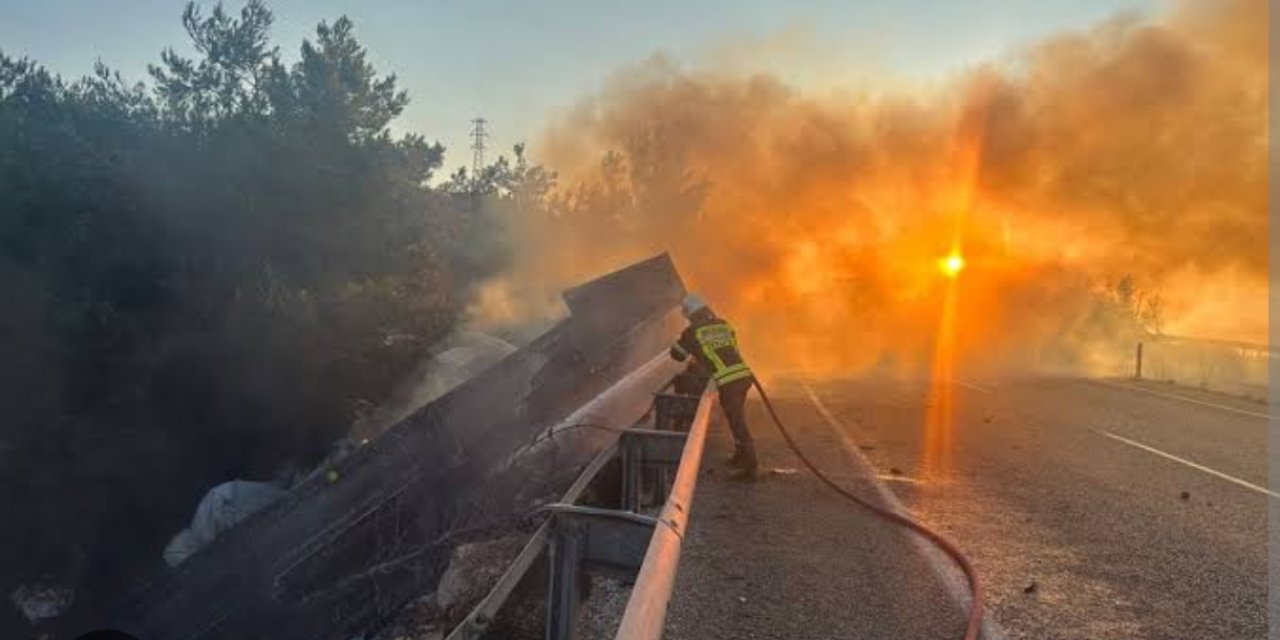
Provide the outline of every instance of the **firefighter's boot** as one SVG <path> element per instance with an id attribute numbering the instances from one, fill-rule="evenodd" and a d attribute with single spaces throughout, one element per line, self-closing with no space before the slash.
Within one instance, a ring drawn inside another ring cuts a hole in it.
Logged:
<path id="1" fill-rule="evenodd" d="M 735 454 L 738 458 L 735 471 L 728 476 L 729 480 L 744 482 L 753 482 L 757 479 L 758 462 L 755 450 L 753 444 L 749 444 L 737 447 Z"/>
<path id="2" fill-rule="evenodd" d="M 744 463 L 745 457 L 743 447 L 736 445 L 733 453 L 726 461 L 727 466 L 732 469 L 737 469 L 742 467 Z"/>

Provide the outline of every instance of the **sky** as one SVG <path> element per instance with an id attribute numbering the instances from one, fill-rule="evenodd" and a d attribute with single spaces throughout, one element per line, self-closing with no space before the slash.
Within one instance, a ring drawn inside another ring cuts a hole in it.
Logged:
<path id="1" fill-rule="evenodd" d="M 596 91 L 612 72 L 661 53 L 683 64 L 770 71 L 801 87 L 819 82 L 828 87 L 869 74 L 925 83 L 942 79 L 973 64 L 1005 56 L 1054 32 L 1085 28 L 1123 12 L 1151 13 L 1165 0 L 887 0 L 857 2 L 837 0 L 655 0 L 622 2 L 577 0 L 448 2 L 421 0 L 267 0 L 276 17 L 273 38 L 287 60 L 295 59 L 298 47 L 320 21 L 348 14 L 378 71 L 396 74 L 413 100 L 395 129 L 418 132 L 447 146 L 447 168 L 470 163 L 468 132 L 472 118 L 483 115 L 490 123 L 490 149 L 507 150 L 517 142 L 535 140 L 544 122 Z M 29 57 L 66 76 L 86 75 L 98 59 L 132 79 L 146 79 L 146 69 L 166 46 L 189 52 L 179 18 L 186 0 L 0 0 L 0 50 L 10 56 Z M 242 3 L 232 0 L 225 6 L 238 10 Z"/>

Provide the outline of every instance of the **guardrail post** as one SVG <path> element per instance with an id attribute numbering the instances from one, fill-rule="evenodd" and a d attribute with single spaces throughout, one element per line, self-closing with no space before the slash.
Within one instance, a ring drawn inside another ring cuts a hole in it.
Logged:
<path id="1" fill-rule="evenodd" d="M 655 418 L 653 427 L 657 430 L 687 432 L 695 414 L 701 395 L 692 395 L 660 393 L 655 395 L 654 408 Z"/>
<path id="2" fill-rule="evenodd" d="M 640 448 L 636 446 L 635 439 L 627 438 L 627 434 L 623 434 L 617 443 L 620 448 L 622 467 L 622 511 L 629 511 L 633 513 L 640 510 Z"/>
<path id="3" fill-rule="evenodd" d="M 655 527 L 617 632 L 615 640 L 659 640 L 662 636 L 668 604 L 672 596 L 681 545 L 684 537 L 703 454 L 710 413 L 716 402 L 715 396 L 706 392 L 702 397 L 687 436 L 683 441 L 678 455 L 669 456 L 679 461 L 673 486 L 657 519 L 661 524 Z M 656 439 L 657 447 L 665 449 L 667 445 Z"/>
<path id="4" fill-rule="evenodd" d="M 652 487 L 659 501 L 666 495 L 668 482 L 665 477 L 679 464 L 686 436 L 684 431 L 663 431 L 633 428 L 625 431 L 619 438 L 619 448 L 622 467 L 622 510 L 638 513 L 644 504 L 646 486 Z"/>
<path id="5" fill-rule="evenodd" d="M 1142 379 L 1143 352 L 1143 342 L 1139 341 L 1136 346 L 1135 369 L 1135 379 L 1140 380 Z"/>
<path id="6" fill-rule="evenodd" d="M 579 596 L 580 566 L 584 544 L 584 531 L 581 523 L 570 517 L 553 516 L 554 520 L 548 552 L 549 566 L 548 594 L 545 635 L 545 640 L 573 640 Z"/>
<path id="7" fill-rule="evenodd" d="M 644 476 L 644 456 L 643 443 L 633 430 L 622 434 L 620 438 L 622 471 L 622 501 L 621 508 L 626 511 L 638 514 L 642 505 Z"/>

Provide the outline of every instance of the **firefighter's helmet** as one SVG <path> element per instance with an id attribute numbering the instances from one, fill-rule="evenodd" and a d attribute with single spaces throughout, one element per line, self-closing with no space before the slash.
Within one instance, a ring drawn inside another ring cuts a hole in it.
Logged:
<path id="1" fill-rule="evenodd" d="M 686 296 L 682 303 L 682 312 L 685 318 L 689 318 L 695 313 L 700 310 L 706 309 L 708 305 L 699 295 L 691 293 Z"/>

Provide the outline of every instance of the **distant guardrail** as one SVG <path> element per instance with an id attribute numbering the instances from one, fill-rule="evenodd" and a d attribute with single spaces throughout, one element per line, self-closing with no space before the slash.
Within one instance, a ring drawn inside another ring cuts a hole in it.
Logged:
<path id="1" fill-rule="evenodd" d="M 1172 336 L 1161 336 L 1139 342 L 1135 347 L 1133 378 L 1169 382 L 1265 401 L 1268 392 L 1270 367 L 1274 360 L 1280 357 L 1280 349 L 1267 345 L 1243 342 Z"/>

